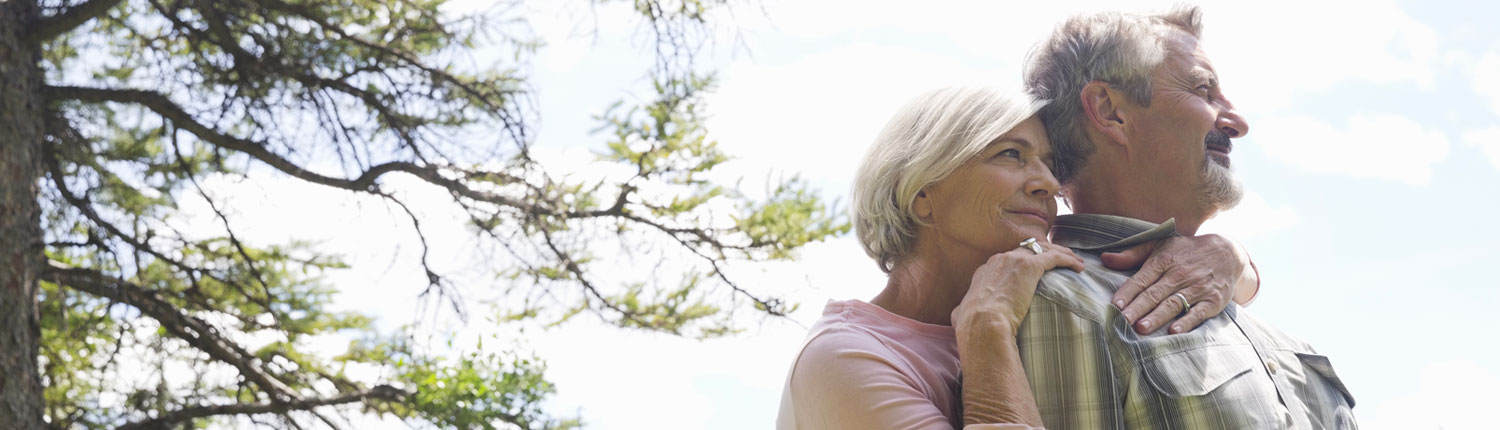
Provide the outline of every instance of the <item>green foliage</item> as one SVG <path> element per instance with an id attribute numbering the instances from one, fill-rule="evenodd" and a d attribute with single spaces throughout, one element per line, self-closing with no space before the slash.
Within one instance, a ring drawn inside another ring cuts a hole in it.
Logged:
<path id="1" fill-rule="evenodd" d="M 611 139 L 605 143 L 609 151 L 601 155 L 601 159 L 635 165 L 638 170 L 637 177 L 659 179 L 669 184 L 698 186 L 706 184 L 701 175 L 730 159 L 719 149 L 717 142 L 708 140 L 700 115 L 703 108 L 700 94 L 711 89 L 714 83 L 713 75 L 701 76 L 694 74 L 682 79 L 669 79 L 655 83 L 658 99 L 647 105 L 621 110 L 622 103 L 617 102 L 603 115 L 595 117 L 603 124 L 595 132 L 610 131 Z"/>
<path id="2" fill-rule="evenodd" d="M 106 412 L 99 406 L 99 394 L 109 387 L 107 381 L 95 374 L 96 370 L 111 361 L 120 348 L 121 326 L 110 314 L 111 308 L 120 309 L 107 301 L 64 289 L 51 282 L 42 282 L 38 308 L 41 325 L 41 351 L 42 374 L 46 387 L 44 395 L 49 417 L 70 417 L 70 421 L 90 428 L 106 419 Z"/>
<path id="3" fill-rule="evenodd" d="M 555 390 L 542 376 L 543 368 L 536 359 L 513 358 L 503 354 L 474 352 L 465 354 L 448 366 L 434 359 L 415 360 L 402 366 L 401 380 L 418 387 L 409 404 L 411 413 L 423 416 L 443 428 L 486 429 L 506 428 L 495 423 L 511 423 L 523 428 L 567 429 L 578 427 L 576 420 L 559 420 L 546 417 L 539 406 L 541 401 Z"/>
<path id="4" fill-rule="evenodd" d="M 546 366 L 536 357 L 523 357 L 511 351 L 494 352 L 494 337 L 490 349 L 485 349 L 482 337 L 472 351 L 450 357 L 420 352 L 434 347 L 416 345 L 411 337 L 384 339 L 369 339 L 351 343 L 349 351 L 335 358 L 339 363 L 383 363 L 393 367 L 395 383 L 409 394 L 400 402 L 379 401 L 367 402 L 365 406 L 368 410 L 393 415 L 409 422 L 425 422 L 439 428 L 474 429 L 570 429 L 580 427 L 580 422 L 575 418 L 558 418 L 547 416 L 539 404 L 555 391 L 553 385 L 542 377 Z M 449 335 L 446 344 L 450 349 L 455 339 Z"/>
<path id="5" fill-rule="evenodd" d="M 626 292 L 612 300 L 620 304 L 623 309 L 637 317 L 623 322 L 624 326 L 683 334 L 683 330 L 696 322 L 720 315 L 722 309 L 705 301 L 701 296 L 693 294 L 706 278 L 706 275 L 688 273 L 680 288 L 673 291 L 658 291 L 648 299 L 642 295 L 646 293 L 645 284 L 637 284 L 629 286 Z M 706 338 L 731 334 L 737 331 L 722 321 L 711 321 L 706 325 L 698 328 L 697 337 Z"/>
<path id="6" fill-rule="evenodd" d="M 792 257 L 791 251 L 808 243 L 821 240 L 826 237 L 848 233 L 850 226 L 847 222 L 840 222 L 825 215 L 829 210 L 821 200 L 807 188 L 806 184 L 795 176 L 775 186 L 765 201 L 757 202 L 747 202 L 741 205 L 743 215 L 735 218 L 737 229 L 750 237 L 752 244 L 767 247 L 770 259 L 787 259 Z"/>

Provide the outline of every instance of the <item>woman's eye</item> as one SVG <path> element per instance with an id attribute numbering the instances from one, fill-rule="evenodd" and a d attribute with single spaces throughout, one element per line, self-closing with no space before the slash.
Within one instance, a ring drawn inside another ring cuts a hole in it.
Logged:
<path id="1" fill-rule="evenodd" d="M 1021 155 L 1020 151 L 1016 149 L 1006 149 L 997 153 L 995 157 L 1006 157 L 1020 159 Z"/>

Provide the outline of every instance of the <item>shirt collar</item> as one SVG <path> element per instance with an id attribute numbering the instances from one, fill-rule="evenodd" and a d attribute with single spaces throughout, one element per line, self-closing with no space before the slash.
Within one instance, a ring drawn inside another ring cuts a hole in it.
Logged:
<path id="1" fill-rule="evenodd" d="M 1175 219 L 1170 219 L 1160 224 L 1126 217 L 1097 214 L 1072 214 L 1058 216 L 1051 230 L 1051 240 L 1055 243 L 1082 251 L 1099 252 L 1116 252 L 1145 242 L 1176 236 Z"/>

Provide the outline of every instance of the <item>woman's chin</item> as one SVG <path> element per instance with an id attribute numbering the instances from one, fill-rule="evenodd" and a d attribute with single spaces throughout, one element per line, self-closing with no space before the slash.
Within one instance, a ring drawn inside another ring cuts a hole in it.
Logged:
<path id="1" fill-rule="evenodd" d="M 1007 235 L 1013 237 L 1020 238 L 1015 242 L 1018 244 L 1028 238 L 1034 238 L 1040 241 L 1046 241 L 1051 228 L 1044 223 L 1028 222 L 1026 223 L 1008 223 Z"/>

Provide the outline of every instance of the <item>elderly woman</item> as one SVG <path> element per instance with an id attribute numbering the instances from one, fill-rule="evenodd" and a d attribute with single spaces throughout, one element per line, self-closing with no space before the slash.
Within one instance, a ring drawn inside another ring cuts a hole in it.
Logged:
<path id="1" fill-rule="evenodd" d="M 1066 248 L 1046 242 L 1057 208 L 1058 181 L 1052 176 L 1050 145 L 1040 122 L 1033 115 L 1042 103 L 993 89 L 954 87 L 925 94 L 899 111 L 877 138 L 859 170 L 853 192 L 853 215 L 860 243 L 888 276 L 886 287 L 869 302 L 854 300 L 829 303 L 788 375 L 778 421 L 778 429 L 1030 429 L 1042 426 L 1014 341 L 1041 275 L 1049 269 L 1083 270 L 1083 261 Z M 1177 293 L 1193 287 L 1184 282 L 1158 282 L 1153 278 L 1135 282 L 1134 290 L 1120 299 L 1128 319 L 1155 317 L 1151 309 L 1171 309 Z M 1185 252 L 1202 257 L 1175 271 L 1235 273 L 1247 272 L 1223 243 L 1208 243 Z M 1222 309 L 1235 286 L 1222 282 L 1216 304 Z M 1194 290 L 1194 297 L 1214 294 Z"/>

